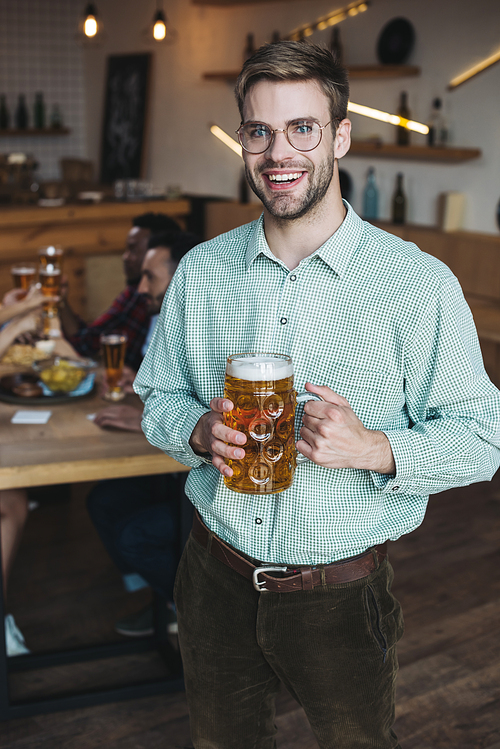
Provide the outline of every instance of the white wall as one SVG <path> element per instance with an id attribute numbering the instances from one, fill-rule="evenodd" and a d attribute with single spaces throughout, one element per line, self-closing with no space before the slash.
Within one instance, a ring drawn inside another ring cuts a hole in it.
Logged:
<path id="1" fill-rule="evenodd" d="M 147 44 L 142 35 L 154 13 L 154 0 L 101 0 L 98 5 L 106 25 L 107 40 L 100 49 L 84 50 L 87 104 L 88 155 L 98 162 L 99 157 L 106 55 L 152 49 L 155 55 L 146 177 L 162 188 L 168 184 L 180 184 L 184 192 L 235 197 L 241 165 L 237 157 L 210 134 L 207 125 L 213 121 L 229 132 L 235 131 L 239 121 L 230 84 L 202 80 L 205 71 L 238 69 L 247 32 L 254 32 L 257 45 L 269 40 L 275 28 L 284 35 L 296 27 L 342 5 L 342 1 L 296 0 L 222 8 L 192 5 L 188 0 L 164 0 L 164 9 L 179 35 L 175 46 Z M 479 147 L 484 151 L 482 158 L 459 165 L 373 160 L 382 197 L 381 214 L 387 219 L 396 172 L 404 171 L 409 202 L 409 221 L 424 224 L 435 224 L 437 195 L 450 189 L 466 192 L 466 229 L 496 233 L 495 212 L 500 195 L 500 63 L 453 92 L 445 91 L 451 78 L 500 47 L 500 5 L 497 0 L 424 0 L 374 0 L 368 12 L 347 20 L 340 26 L 348 65 L 376 63 L 376 40 L 382 28 L 392 17 L 403 16 L 413 22 L 418 40 L 409 62 L 422 67 L 421 77 L 387 81 L 352 81 L 351 99 L 356 102 L 395 112 L 400 90 L 408 90 L 413 118 L 426 121 L 433 97 L 442 96 L 451 127 L 453 145 Z M 370 160 L 347 155 L 342 165 L 354 179 L 353 206 L 360 211 L 362 190 Z M 393 127 L 352 115 L 354 137 L 376 134 L 391 142 L 394 138 Z M 311 40 L 326 44 L 330 32 L 317 32 Z M 414 135 L 414 143 L 424 143 L 423 136 Z"/>
<path id="2" fill-rule="evenodd" d="M 63 124 L 71 129 L 71 134 L 63 136 L 42 136 L 0 137 L 0 153 L 18 151 L 33 154 L 39 163 L 37 179 L 55 179 L 60 177 L 59 159 L 63 156 L 85 158 L 86 147 L 84 127 L 84 91 L 81 49 L 75 42 L 77 23 L 82 4 L 80 0 L 0 0 L 0 92 L 6 95 L 11 118 L 11 127 L 15 127 L 14 116 L 19 94 L 25 94 L 30 118 L 29 125 L 33 127 L 33 104 L 35 92 L 41 91 L 45 97 L 47 126 L 53 104 L 59 104 L 63 118 Z"/>

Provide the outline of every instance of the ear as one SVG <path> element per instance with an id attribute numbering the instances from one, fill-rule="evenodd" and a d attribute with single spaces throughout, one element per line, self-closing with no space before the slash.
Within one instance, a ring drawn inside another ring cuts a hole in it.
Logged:
<path id="1" fill-rule="evenodd" d="M 349 119 L 344 119 L 339 124 L 336 133 L 334 144 L 334 152 L 335 158 L 339 159 L 346 155 L 350 147 L 351 141 L 351 123 Z"/>

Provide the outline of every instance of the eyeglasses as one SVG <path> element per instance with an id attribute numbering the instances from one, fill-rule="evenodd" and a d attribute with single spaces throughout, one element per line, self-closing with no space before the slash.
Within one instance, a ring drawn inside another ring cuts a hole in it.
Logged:
<path id="1" fill-rule="evenodd" d="M 313 151 L 321 142 L 323 130 L 335 120 L 331 120 L 323 126 L 313 120 L 301 120 L 292 121 L 285 129 L 273 129 L 265 123 L 251 122 L 240 125 L 236 132 L 242 148 L 249 153 L 256 154 L 264 153 L 272 144 L 276 133 L 282 132 L 291 146 L 298 151 L 304 152 Z"/>

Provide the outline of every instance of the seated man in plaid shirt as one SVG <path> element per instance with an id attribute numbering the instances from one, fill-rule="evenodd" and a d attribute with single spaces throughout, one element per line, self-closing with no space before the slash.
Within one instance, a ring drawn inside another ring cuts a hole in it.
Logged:
<path id="1" fill-rule="evenodd" d="M 136 291 L 141 278 L 141 264 L 148 248 L 148 241 L 152 235 L 167 232 L 180 231 L 180 227 L 175 220 L 163 214 L 146 213 L 133 219 L 133 225 L 127 236 L 127 243 L 123 258 L 124 269 L 127 285 L 123 292 L 115 299 L 110 308 L 91 323 L 86 323 L 79 318 L 66 303 L 61 305 L 60 316 L 64 335 L 81 355 L 95 358 L 100 349 L 100 334 L 118 331 L 126 334 L 128 338 L 126 357 L 126 373 L 132 380 L 142 360 L 142 350 L 150 324 L 150 316 L 147 299 Z"/>

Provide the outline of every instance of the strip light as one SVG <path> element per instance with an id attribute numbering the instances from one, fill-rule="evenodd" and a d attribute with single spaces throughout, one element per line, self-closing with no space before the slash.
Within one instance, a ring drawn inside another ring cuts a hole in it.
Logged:
<path id="1" fill-rule="evenodd" d="M 500 61 L 500 50 L 460 75 L 451 80 L 448 86 L 448 90 L 452 90 L 491 66 Z"/>
<path id="2" fill-rule="evenodd" d="M 347 107 L 348 111 L 391 124 L 396 126 L 400 126 L 425 135 L 430 131 L 427 125 L 392 114 L 368 107 L 349 102 Z"/>
<path id="3" fill-rule="evenodd" d="M 349 102 L 347 107 L 348 111 L 391 124 L 395 126 L 400 126 L 425 135 L 430 131 L 427 125 L 392 114 L 368 107 Z M 242 147 L 237 141 L 216 125 L 210 125 L 210 132 L 241 157 L 242 155 Z"/>
<path id="4" fill-rule="evenodd" d="M 285 39 L 295 41 L 311 36 L 317 30 L 323 30 L 339 23 L 349 17 L 355 16 L 367 10 L 370 4 L 371 0 L 356 0 L 343 8 L 334 11 L 317 19 L 314 23 L 304 25 L 292 31 Z"/>
<path id="5" fill-rule="evenodd" d="M 210 125 L 210 132 L 216 137 L 220 140 L 228 147 L 234 151 L 237 155 L 242 156 L 242 148 L 240 144 L 219 127 L 216 125 Z"/>

